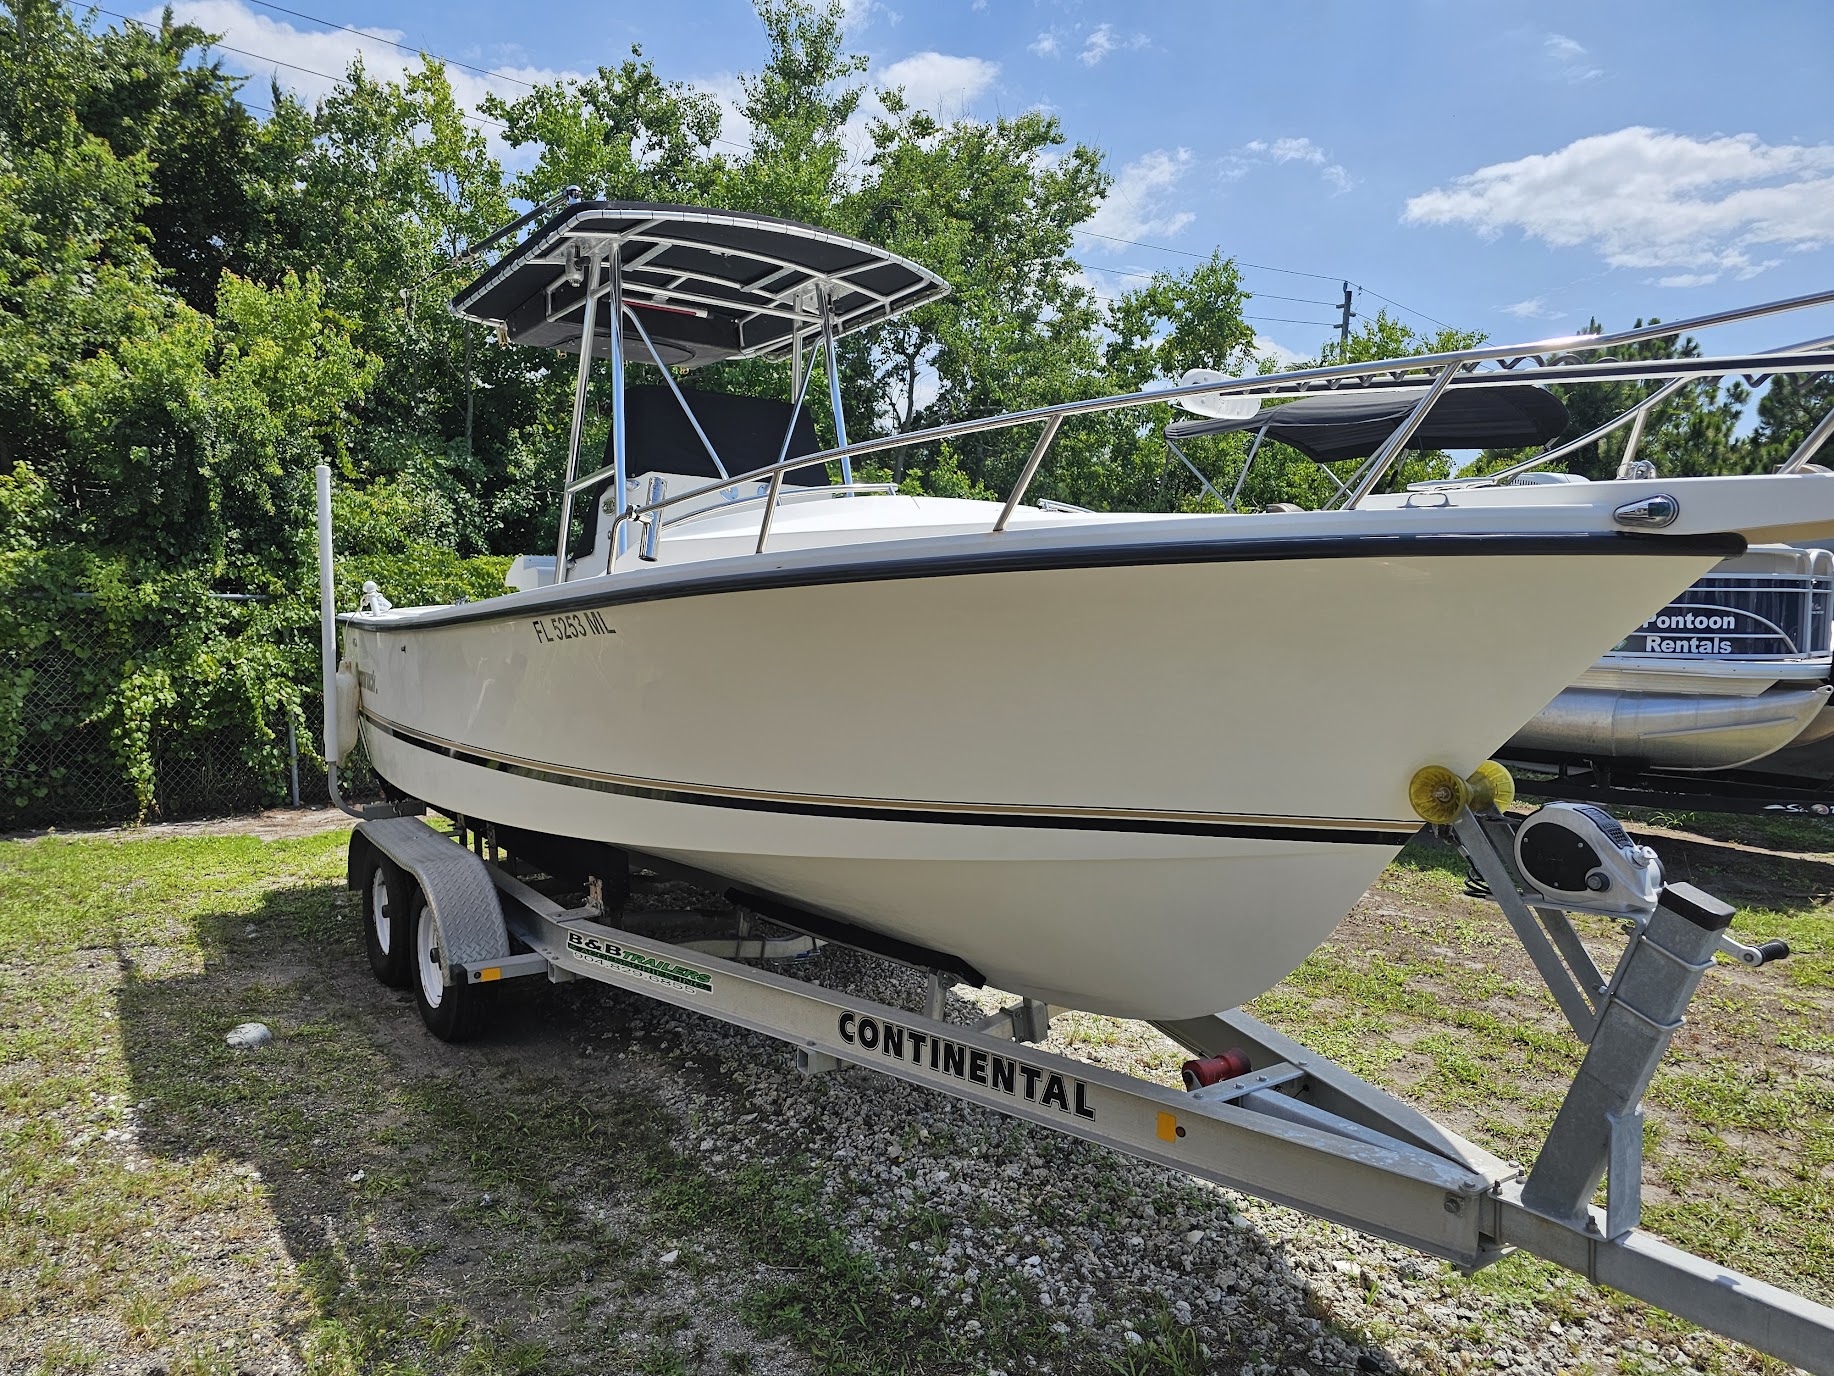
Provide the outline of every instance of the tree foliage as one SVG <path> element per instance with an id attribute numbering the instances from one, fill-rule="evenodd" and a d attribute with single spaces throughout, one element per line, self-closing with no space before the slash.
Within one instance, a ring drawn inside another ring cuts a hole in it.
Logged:
<path id="1" fill-rule="evenodd" d="M 1103 301 L 1076 262 L 1076 234 L 1112 189 L 1105 156 L 1039 110 L 991 120 L 941 119 L 887 90 L 868 102 L 868 62 L 848 47 L 838 0 L 755 0 L 767 56 L 739 80 L 741 125 L 726 128 L 714 94 L 663 75 L 638 47 L 589 75 L 482 102 L 499 143 L 458 103 L 441 62 L 426 57 L 401 80 L 382 80 L 357 62 L 312 106 L 270 86 L 259 119 L 201 28 L 173 20 L 108 28 L 48 0 L 10 0 L 0 15 L 0 767 L 29 731 L 104 730 L 145 802 L 154 730 L 231 732 L 272 769 L 274 721 L 303 710 L 314 691 L 312 467 L 333 465 L 345 576 L 377 578 L 397 603 L 491 595 L 509 554 L 553 546 L 574 360 L 499 344 L 445 307 L 479 262 L 461 256 L 524 206 L 576 186 L 585 197 L 708 204 L 786 216 L 862 237 L 931 267 L 954 286 L 950 295 L 843 340 L 841 402 L 849 437 L 909 431 L 1100 394 L 1156 387 L 1193 367 L 1258 369 L 1245 284 L 1224 251 Z M 1169 406 L 1081 417 L 1063 427 L 1033 494 L 1109 510 L 1216 505 L 1160 440 Z M 1828 383 L 1777 380 L 1763 396 L 1756 433 L 1738 438 L 1743 388 L 1691 387 L 1653 422 L 1642 449 L 1669 473 L 1721 472 L 1779 463 L 1834 401 Z M 891 452 L 858 470 L 921 493 L 989 496 L 1009 487 L 1036 433 L 1003 429 Z M 1244 487 L 1243 506 L 1329 501 L 1334 477 L 1294 452 L 1266 445 Z M 54 644 L 84 665 L 91 705 L 82 724 L 33 717 L 33 658 Z M 1478 337 L 1453 331 L 1427 337 L 1380 313 L 1320 361 L 1372 359 L 1460 347 Z M 750 361 L 699 370 L 696 387 L 786 396 L 786 369 Z M 1225 493 L 1240 475 L 1247 445 L 1233 435 L 1191 445 L 1190 458 Z M 1640 392 L 1572 396 L 1574 435 Z M 611 380 L 593 364 L 586 443 L 603 442 Z M 1448 455 L 1412 455 L 1397 481 L 1445 473 Z M 1616 462 L 1610 449 L 1580 455 L 1576 470 L 1604 477 Z M 824 388 L 808 400 L 824 439 L 837 430 Z"/>

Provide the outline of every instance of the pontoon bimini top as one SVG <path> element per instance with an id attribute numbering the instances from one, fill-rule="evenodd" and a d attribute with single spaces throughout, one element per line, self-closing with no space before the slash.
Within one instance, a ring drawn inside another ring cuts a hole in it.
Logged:
<path id="1" fill-rule="evenodd" d="M 1170 440 L 1252 430 L 1286 444 L 1321 463 L 1372 456 L 1401 425 L 1428 390 L 1422 386 L 1368 394 L 1327 394 L 1303 398 L 1241 418 L 1204 418 L 1172 423 L 1163 432 Z M 1564 430 L 1569 416 L 1563 403 L 1551 393 L 1534 386 L 1447 390 L 1404 443 L 1409 449 L 1517 448 L 1548 443 Z"/>

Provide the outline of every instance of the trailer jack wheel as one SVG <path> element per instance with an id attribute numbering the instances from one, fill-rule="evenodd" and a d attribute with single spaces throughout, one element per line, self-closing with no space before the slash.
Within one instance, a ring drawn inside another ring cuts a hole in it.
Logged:
<path id="1" fill-rule="evenodd" d="M 391 988 L 401 988 L 409 983 L 411 956 L 410 904 L 417 888 L 411 878 L 387 857 L 372 853 L 361 876 L 359 888 L 363 903 L 366 950 L 372 971 L 380 982 Z"/>
<path id="2" fill-rule="evenodd" d="M 427 1029 L 442 1041 L 455 1042 L 469 1039 L 480 1027 L 484 990 L 462 978 L 444 983 L 438 922 L 423 893 L 417 889 L 411 902 L 409 927 L 412 931 L 412 981 L 420 1015 Z"/>

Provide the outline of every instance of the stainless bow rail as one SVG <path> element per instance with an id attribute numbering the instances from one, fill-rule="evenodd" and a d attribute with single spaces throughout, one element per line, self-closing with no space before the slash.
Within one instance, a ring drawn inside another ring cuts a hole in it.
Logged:
<path id="1" fill-rule="evenodd" d="M 1772 375 L 1834 371 L 1833 335 L 1766 352 L 1645 360 L 1587 359 L 1613 349 L 1715 327 L 1834 304 L 1834 289 L 1607 335 L 1583 335 L 1362 363 L 1334 365 L 1068 402 L 850 443 L 807 455 L 787 458 L 652 502 L 626 503 L 621 488 L 607 573 L 615 566 L 623 526 L 679 504 L 702 500 L 736 484 L 769 483 L 768 513 L 786 475 L 812 466 L 840 463 L 849 484 L 853 459 L 976 434 L 1038 424 L 1044 427 L 992 529 L 1004 530 L 1067 419 L 1200 397 L 1248 396 L 1263 400 L 1283 400 L 1352 389 L 1374 393 L 1427 385 L 1426 392 L 1386 442 L 1339 485 L 1341 506 L 1355 508 L 1379 486 L 1432 406 L 1448 388 L 1661 381 L 1666 386 L 1586 436 L 1482 478 L 1446 480 L 1432 487 L 1493 483 L 1568 454 L 1626 425 L 1635 426 L 1626 462 L 1650 410 L 1689 383 L 1713 378 L 1742 377 L 1755 386 Z M 1809 435 L 1781 471 L 1799 471 L 1834 432 L 1833 414 Z M 568 485 L 574 491 L 605 476 L 602 472 Z M 757 548 L 762 552 L 768 531 L 767 519 Z"/>

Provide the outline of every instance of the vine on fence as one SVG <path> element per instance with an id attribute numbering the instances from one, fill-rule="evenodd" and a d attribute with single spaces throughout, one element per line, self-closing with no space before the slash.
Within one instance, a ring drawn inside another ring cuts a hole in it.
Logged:
<path id="1" fill-rule="evenodd" d="M 160 791 L 161 763 L 207 760 L 225 806 L 273 803 L 286 797 L 286 723 L 311 723 L 320 708 L 317 586 L 304 585 L 249 600 L 222 597 L 193 572 L 148 570 L 79 549 L 16 551 L 0 557 L 0 819 L 17 826 L 84 820 L 145 820 L 172 810 Z M 419 549 L 403 553 L 362 552 L 339 568 L 338 606 L 355 608 L 362 579 L 375 578 L 397 603 L 478 599 L 503 592 L 504 558 L 462 559 L 449 551 Z M 309 731 L 300 734 L 301 756 L 322 769 Z M 192 791 L 182 810 L 210 809 L 212 802 Z"/>

